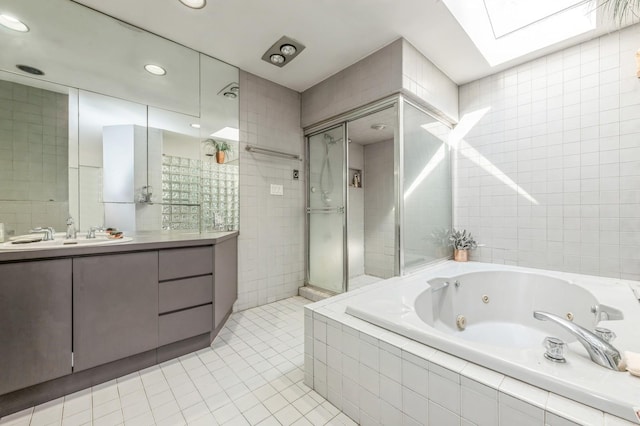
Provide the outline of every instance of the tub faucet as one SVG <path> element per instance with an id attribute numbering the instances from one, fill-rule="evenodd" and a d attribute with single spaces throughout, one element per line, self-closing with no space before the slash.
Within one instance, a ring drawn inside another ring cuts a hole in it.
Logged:
<path id="1" fill-rule="evenodd" d="M 609 343 L 605 341 L 592 332 L 580 326 L 553 314 L 540 311 L 533 311 L 534 318 L 544 321 L 547 320 L 553 322 L 566 330 L 576 337 L 579 342 L 585 347 L 592 361 L 599 365 L 616 371 L 620 371 L 621 356 L 618 350 Z"/>

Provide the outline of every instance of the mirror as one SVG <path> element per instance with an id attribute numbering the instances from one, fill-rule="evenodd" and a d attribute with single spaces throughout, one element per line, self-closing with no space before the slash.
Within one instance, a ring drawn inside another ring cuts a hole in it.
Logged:
<path id="1" fill-rule="evenodd" d="M 0 157 L 3 179 L 0 189 L 0 223 L 4 223 L 8 234 L 22 234 L 37 226 L 53 226 L 58 231 L 65 231 L 67 216 L 72 215 L 79 230 L 84 231 L 91 226 L 114 226 L 127 231 L 237 229 L 237 209 L 238 69 L 222 62 L 67 0 L 40 0 L 34 1 L 6 0 L 0 12 L 16 17 L 28 26 L 29 32 L 18 32 L 0 26 L 0 42 L 5 46 L 0 60 L 0 123 Z M 163 184 L 171 181 L 167 162 L 193 160 L 198 174 L 189 174 L 187 198 L 166 196 Z M 206 154 L 202 142 L 207 139 L 228 143 L 233 148 L 222 165 Z M 145 71 L 146 64 L 160 65 L 167 71 L 162 77 Z M 36 99 L 45 99 L 59 106 L 54 123 L 50 105 L 37 106 Z M 44 75 L 30 75 L 18 69 L 16 65 L 27 65 L 41 70 Z M 43 118 L 19 116 L 20 108 L 29 113 L 41 109 Z M 13 134 L 14 128 L 26 134 L 24 141 Z"/>

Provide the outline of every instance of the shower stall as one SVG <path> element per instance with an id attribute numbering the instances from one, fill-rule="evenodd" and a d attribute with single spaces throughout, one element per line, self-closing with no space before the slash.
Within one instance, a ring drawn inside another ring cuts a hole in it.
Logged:
<path id="1" fill-rule="evenodd" d="M 415 269 L 451 256 L 447 239 L 452 225 L 452 191 L 449 134 L 452 127 L 402 95 L 396 95 L 306 129 L 307 193 L 306 285 L 332 294 L 339 293 L 394 276 L 403 275 Z"/>

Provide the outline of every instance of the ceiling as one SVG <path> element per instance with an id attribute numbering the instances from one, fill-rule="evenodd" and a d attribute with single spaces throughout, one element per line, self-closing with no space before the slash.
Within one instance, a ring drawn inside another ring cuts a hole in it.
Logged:
<path id="1" fill-rule="evenodd" d="M 196 10 L 185 7 L 177 0 L 75 0 L 78 2 L 227 62 L 244 70 L 298 91 L 303 91 L 400 37 L 404 37 L 454 81 L 459 85 L 468 82 L 605 33 L 608 28 L 600 28 L 491 67 L 445 4 L 455 2 L 461 7 L 480 0 L 266 0 L 210 0 L 204 9 Z M 284 34 L 306 45 L 306 49 L 293 61 L 282 69 L 261 60 L 263 53 Z"/>
<path id="2" fill-rule="evenodd" d="M 348 123 L 348 137 L 351 142 L 361 145 L 367 145 L 393 139 L 397 120 L 397 113 L 396 108 L 391 107 L 380 111 L 360 118 Z M 377 125 L 384 125 L 384 128 L 378 130 L 371 127 Z"/>

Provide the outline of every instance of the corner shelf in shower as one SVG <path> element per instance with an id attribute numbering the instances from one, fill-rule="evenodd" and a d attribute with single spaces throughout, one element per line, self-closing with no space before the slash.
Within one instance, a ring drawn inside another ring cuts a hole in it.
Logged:
<path id="1" fill-rule="evenodd" d="M 351 188 L 355 188 L 362 189 L 363 185 L 363 174 L 361 169 L 357 169 L 355 168 L 349 167 L 349 171 L 348 186 Z M 356 174 L 360 175 L 359 176 L 360 182 L 359 186 L 356 186 L 353 184 L 354 180 L 354 175 Z"/>

